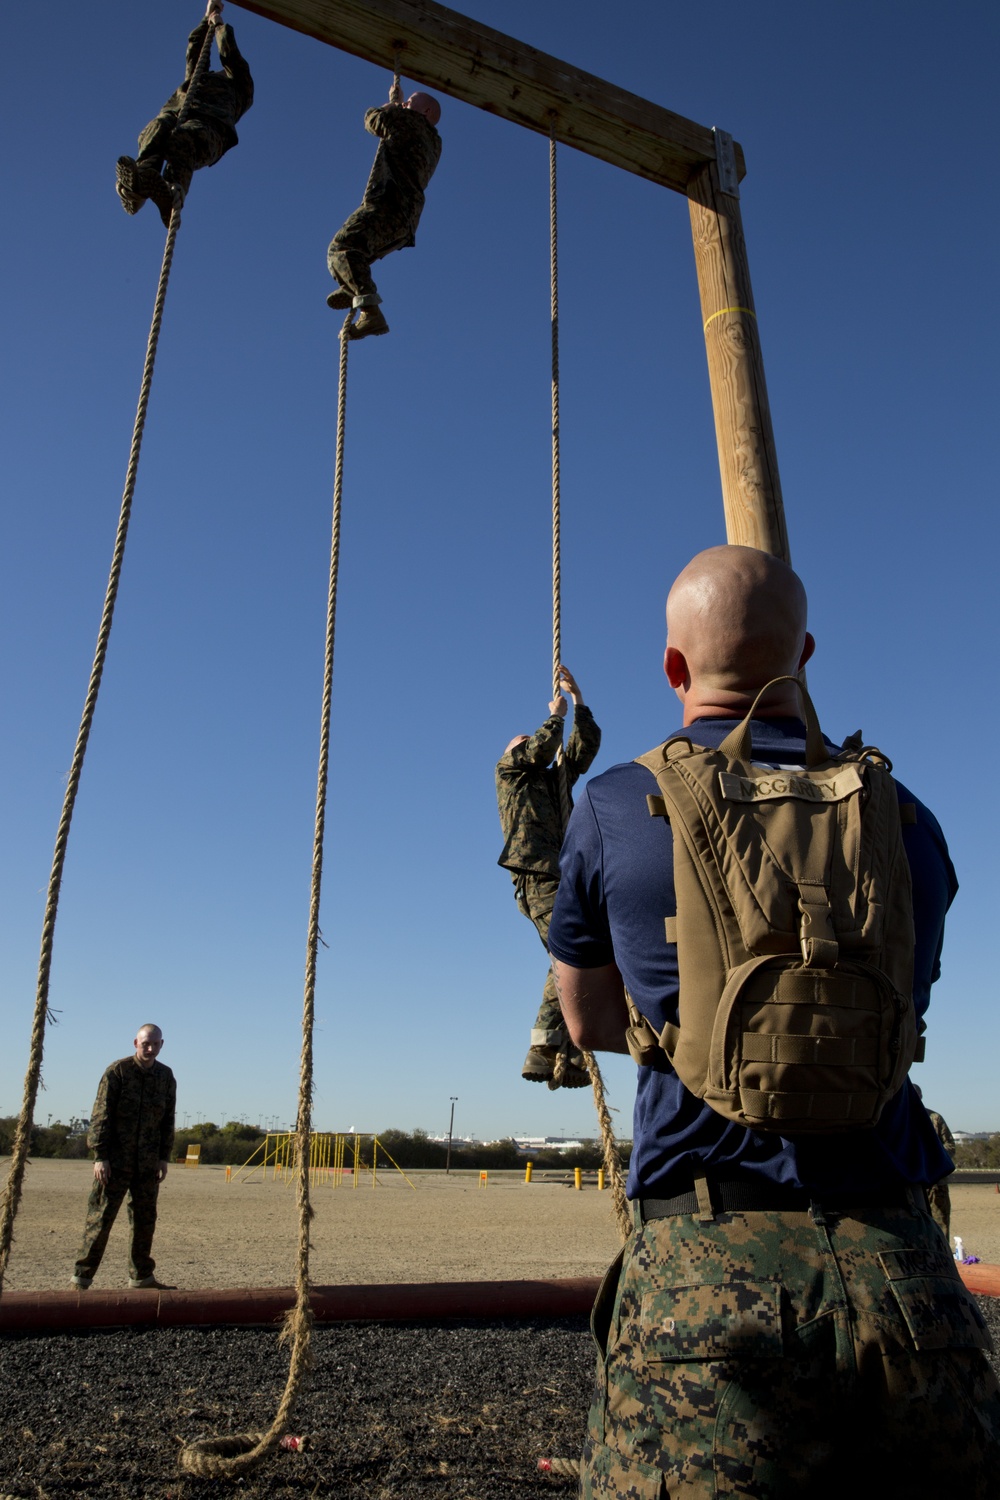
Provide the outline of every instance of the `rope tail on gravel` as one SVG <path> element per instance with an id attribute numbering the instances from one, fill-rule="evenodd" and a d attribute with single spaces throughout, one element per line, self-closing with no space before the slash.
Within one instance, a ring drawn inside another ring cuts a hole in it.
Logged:
<path id="1" fill-rule="evenodd" d="M 35 1003 L 28 1065 L 25 1077 L 22 1102 L 11 1153 L 11 1164 L 0 1210 L 0 1293 L 2 1289 L 14 1237 L 14 1222 L 20 1204 L 41 1074 L 46 1024 L 56 1019 L 48 1003 L 54 934 L 70 827 L 105 664 L 122 567 L 160 330 L 176 241 L 181 221 L 182 197 L 175 191 L 154 304 L 112 561 L 89 683 L 59 821 L 43 919 Z M 203 44 L 179 121 L 184 119 L 207 66 L 211 43 L 210 30 Z"/>
<path id="2" fill-rule="evenodd" d="M 331 707 L 340 547 L 349 329 L 354 309 L 349 311 L 340 333 L 338 412 L 323 692 L 303 1010 L 297 1130 L 299 1236 L 296 1271 L 296 1300 L 285 1321 L 282 1338 L 292 1343 L 290 1366 L 285 1390 L 270 1429 L 263 1434 L 201 1439 L 185 1445 L 178 1458 L 184 1471 L 205 1478 L 237 1477 L 251 1470 L 278 1445 L 287 1431 L 292 1411 L 312 1368 L 311 1339 L 313 1317 L 310 1305 L 309 1263 L 311 1208 L 309 1179 L 313 1069 L 313 1042 L 317 956 L 321 934 L 319 920 L 329 761 Z"/>

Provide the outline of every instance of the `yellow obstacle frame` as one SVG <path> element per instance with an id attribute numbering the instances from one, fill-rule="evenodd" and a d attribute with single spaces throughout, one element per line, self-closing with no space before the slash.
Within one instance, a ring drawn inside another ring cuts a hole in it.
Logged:
<path id="1" fill-rule="evenodd" d="M 357 1190 L 362 1173 L 370 1174 L 372 1189 L 378 1187 L 379 1153 L 413 1190 L 415 1186 L 374 1132 L 312 1132 L 309 1138 L 308 1167 L 310 1187 L 343 1188 L 345 1173 L 351 1173 L 351 1186 Z M 280 1180 L 287 1186 L 298 1180 L 300 1165 L 297 1132 L 268 1132 L 264 1140 L 229 1179 L 233 1183 L 245 1173 L 249 1182 L 259 1170 L 265 1180 Z M 365 1143 L 371 1141 L 370 1162 L 365 1159 Z M 347 1165 L 349 1155 L 352 1165 Z"/>

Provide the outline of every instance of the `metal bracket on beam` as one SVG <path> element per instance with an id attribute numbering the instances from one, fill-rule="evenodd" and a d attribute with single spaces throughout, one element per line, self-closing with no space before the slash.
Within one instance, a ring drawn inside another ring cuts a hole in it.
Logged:
<path id="1" fill-rule="evenodd" d="M 740 194 L 733 138 L 731 134 L 717 127 L 713 127 L 716 150 L 716 162 L 720 189 L 723 193 L 738 199 Z"/>

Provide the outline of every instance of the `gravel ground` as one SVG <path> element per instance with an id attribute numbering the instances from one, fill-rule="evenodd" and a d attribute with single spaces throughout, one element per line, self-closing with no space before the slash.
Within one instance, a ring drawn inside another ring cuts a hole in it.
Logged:
<path id="1" fill-rule="evenodd" d="M 284 1384 L 288 1358 L 273 1333 L 251 1330 L 142 1330 L 6 1339 L 0 1349 L 4 1440 L 0 1447 L 0 1500 L 89 1495 L 105 1500 L 192 1500 L 196 1497 L 335 1496 L 342 1500 L 525 1500 L 543 1493 L 574 1495 L 575 1481 L 538 1472 L 538 1458 L 579 1454 L 592 1379 L 594 1353 L 584 1319 L 431 1325 L 339 1325 L 315 1331 L 316 1369 L 295 1424 L 307 1441 L 302 1453 L 281 1452 L 245 1481 L 207 1483 L 181 1476 L 175 1458 L 181 1441 L 267 1425 Z M 1000 1299 L 980 1298 L 979 1304 L 1000 1348 Z"/>
<path id="2" fill-rule="evenodd" d="M 175 1459 L 182 1440 L 263 1428 L 270 1422 L 285 1381 L 288 1355 L 271 1332 L 235 1329 L 135 1330 L 43 1337 L 30 1335 L 7 1338 L 0 1347 L 3 1418 L 0 1451 L 0 1500 L 78 1495 L 183 1500 L 208 1496 L 335 1496 L 347 1500 L 518 1500 L 544 1493 L 575 1494 L 575 1481 L 538 1472 L 539 1457 L 579 1455 L 593 1376 L 593 1348 L 584 1318 L 480 1324 L 342 1324 L 315 1330 L 316 1367 L 294 1425 L 308 1440 L 301 1453 L 280 1452 L 244 1481 L 210 1484 L 180 1475 Z"/>

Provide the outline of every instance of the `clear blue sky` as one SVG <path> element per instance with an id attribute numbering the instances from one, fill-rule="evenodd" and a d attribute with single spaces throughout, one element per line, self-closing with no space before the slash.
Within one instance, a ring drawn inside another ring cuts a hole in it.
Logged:
<path id="1" fill-rule="evenodd" d="M 99 1075 L 148 1019 L 163 1025 L 184 1117 L 294 1115 L 320 699 L 340 317 L 327 311 L 326 242 L 360 199 L 374 148 L 361 116 L 386 96 L 387 73 L 230 6 L 226 10 L 258 85 L 237 149 L 195 178 L 179 239 L 110 655 L 73 827 L 56 938 L 41 1118 L 88 1114 Z M 994 792 L 997 531 L 996 72 L 1000 10 L 987 0 L 676 5 L 659 0 L 598 0 L 468 0 L 467 11 L 514 36 L 742 141 L 749 165 L 741 196 L 794 559 L 809 588 L 818 647 L 809 684 L 830 735 L 865 729 L 945 826 L 960 878 L 919 1081 L 955 1129 L 997 1128 L 997 801 Z M 443 152 L 415 247 L 376 270 L 392 334 L 353 349 L 316 1058 L 317 1128 L 446 1128 L 453 1094 L 459 1133 L 593 1134 L 590 1092 L 551 1092 L 518 1076 L 546 965 L 498 858 L 492 766 L 509 738 L 545 717 L 550 661 L 547 141 L 443 97 Z M 3 314 L 3 667 L 0 1113 L 17 1110 L 27 1050 L 45 885 L 105 587 L 164 232 L 152 207 L 129 220 L 114 194 L 114 163 L 177 83 L 198 5 L 49 2 L 43 12 L 5 6 Z M 682 198 L 571 151 L 561 151 L 565 653 L 605 731 L 597 771 L 649 748 L 678 724 L 661 671 L 663 596 L 694 551 L 725 539 L 687 206 Z M 612 1059 L 607 1085 L 629 1133 L 632 1065 Z"/>

